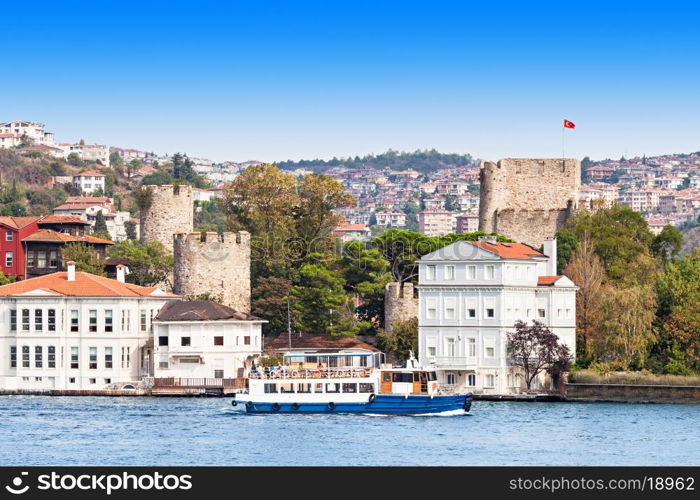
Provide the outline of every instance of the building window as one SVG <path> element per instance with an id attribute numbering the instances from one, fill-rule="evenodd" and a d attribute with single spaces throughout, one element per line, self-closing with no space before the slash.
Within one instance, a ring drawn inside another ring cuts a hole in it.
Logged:
<path id="1" fill-rule="evenodd" d="M 429 280 L 435 280 L 436 276 L 436 266 L 434 265 L 428 265 L 426 269 L 426 279 Z"/>
<path id="2" fill-rule="evenodd" d="M 14 310 L 10 310 L 10 330 L 12 331 L 16 331 L 17 329 L 17 311 L 13 309 Z"/>
<path id="3" fill-rule="evenodd" d="M 89 381 L 90 384 L 96 384 L 96 378 L 90 378 Z"/>
<path id="4" fill-rule="evenodd" d="M 70 377 L 69 379 L 69 383 L 74 384 L 75 384 L 76 380 L 76 378 L 74 377 Z"/>
<path id="5" fill-rule="evenodd" d="M 43 329 L 43 310 L 41 309 L 35 309 L 34 327 L 36 331 L 42 331 Z"/>
<path id="6" fill-rule="evenodd" d="M 97 347 L 89 347 L 89 369 L 97 369 Z"/>
<path id="7" fill-rule="evenodd" d="M 29 309 L 23 309 L 22 312 L 22 330 L 25 331 L 29 331 L 30 329 L 30 313 Z"/>
<path id="8" fill-rule="evenodd" d="M 56 329 L 56 313 L 55 309 L 49 309 L 48 312 L 48 331 L 55 331 Z"/>
<path id="9" fill-rule="evenodd" d="M 455 307 L 454 304 L 449 303 L 445 305 L 445 319 L 455 319 L 456 315 Z"/>
<path id="10" fill-rule="evenodd" d="M 70 331 L 73 332 L 78 332 L 79 330 L 79 311 L 77 310 L 71 310 L 71 326 Z"/>
<path id="11" fill-rule="evenodd" d="M 55 346 L 48 346 L 48 368 L 55 368 L 56 366 L 56 361 Z"/>
<path id="12" fill-rule="evenodd" d="M 467 385 L 472 387 L 476 386 L 476 375 L 474 374 L 469 374 L 467 377 Z"/>
<path id="13" fill-rule="evenodd" d="M 251 337 L 249 336 L 244 336 L 244 345 L 250 345 Z"/>
<path id="14" fill-rule="evenodd" d="M 13 232 L 11 231 L 6 231 L 6 241 L 13 241 Z"/>
<path id="15" fill-rule="evenodd" d="M 43 357 L 42 346 L 35 346 L 35 358 L 34 356 L 35 364 L 35 368 L 42 368 L 43 366 Z"/>
<path id="16" fill-rule="evenodd" d="M 160 361 L 159 364 L 159 368 L 162 369 L 168 369 L 169 366 L 168 361 Z"/>
<path id="17" fill-rule="evenodd" d="M 449 265 L 445 267 L 445 276 L 446 280 L 454 280 L 455 278 L 455 266 L 451 265 Z"/>
<path id="18" fill-rule="evenodd" d="M 448 373 L 446 376 L 446 384 L 449 385 L 455 385 L 456 381 L 456 378 L 454 373 Z"/>
<path id="19" fill-rule="evenodd" d="M 495 347 L 493 346 L 486 346 L 485 349 L 485 356 L 489 358 L 493 358 L 495 355 Z"/>
<path id="20" fill-rule="evenodd" d="M 476 357 L 476 338 L 468 338 L 467 340 L 468 356 L 471 357 Z"/>
<path id="21" fill-rule="evenodd" d="M 428 346 L 427 348 L 428 356 L 431 357 L 435 357 L 436 355 L 436 347 L 434 346 Z"/>
<path id="22" fill-rule="evenodd" d="M 71 361 L 70 368 L 73 369 L 78 369 L 79 367 L 79 348 L 77 347 L 71 347 Z"/>
<path id="23" fill-rule="evenodd" d="M 445 341 L 445 346 L 446 356 L 450 357 L 454 357 L 456 352 L 455 347 L 455 339 L 453 338 L 446 338 Z"/>
<path id="24" fill-rule="evenodd" d="M 104 326 L 104 331 L 107 332 L 112 332 L 113 330 L 113 311 L 111 310 L 105 310 L 104 313 L 105 317 L 104 318 L 105 325 Z"/>
<path id="25" fill-rule="evenodd" d="M 22 367 L 25 368 L 30 368 L 30 350 L 29 346 L 22 346 Z"/>
<path id="26" fill-rule="evenodd" d="M 224 337 L 222 336 L 215 336 L 214 339 L 214 345 L 217 346 L 223 346 L 224 344 Z"/>
<path id="27" fill-rule="evenodd" d="M 540 318 L 544 318 L 546 317 L 546 313 L 544 308 L 539 308 L 538 311 L 538 317 Z"/>
<path id="28" fill-rule="evenodd" d="M 28 251 L 26 254 L 26 263 L 27 267 L 35 267 L 36 264 L 35 259 L 35 255 L 34 251 Z"/>
<path id="29" fill-rule="evenodd" d="M 13 267 L 13 260 L 14 262 L 13 256 L 13 252 L 6 252 L 5 255 L 5 266 L 8 267 Z"/>
<path id="30" fill-rule="evenodd" d="M 140 327 L 141 331 L 145 332 L 147 329 L 147 314 L 146 310 L 141 310 L 140 313 Z"/>
<path id="31" fill-rule="evenodd" d="M 485 377 L 485 387 L 491 388 L 495 387 L 495 375 L 491 374 L 487 374 Z"/>
<path id="32" fill-rule="evenodd" d="M 468 265 L 467 268 L 467 279 L 471 280 L 475 280 L 476 278 L 476 266 L 474 265 Z"/>
<path id="33" fill-rule="evenodd" d="M 105 384 L 111 384 L 111 378 L 105 378 L 104 381 Z"/>
<path id="34" fill-rule="evenodd" d="M 105 368 L 107 368 L 111 369 L 113 366 L 113 348 L 111 347 L 105 347 Z"/>
<path id="35" fill-rule="evenodd" d="M 37 252 L 37 267 L 40 268 L 46 268 L 46 263 L 47 265 L 46 258 L 46 252 L 44 251 L 41 251 Z"/>
<path id="36" fill-rule="evenodd" d="M 181 337 L 181 346 L 190 346 L 191 344 L 191 338 L 189 337 Z"/>
<path id="37" fill-rule="evenodd" d="M 214 370 L 214 378 L 216 378 L 220 379 L 224 378 L 224 370 L 222 369 L 218 369 Z"/>
<path id="38" fill-rule="evenodd" d="M 493 265 L 486 265 L 485 268 L 485 279 L 488 280 L 493 280 L 495 276 L 495 266 Z"/>
<path id="39" fill-rule="evenodd" d="M 129 368 L 130 366 L 130 348 L 126 347 L 125 349 L 126 357 L 126 367 Z"/>
<path id="40" fill-rule="evenodd" d="M 476 318 L 476 309 L 474 308 L 468 308 L 467 311 L 467 317 L 470 318 Z"/>
<path id="41" fill-rule="evenodd" d="M 49 267 L 52 268 L 57 268 L 58 266 L 58 252 L 54 250 L 49 252 Z"/>
<path id="42" fill-rule="evenodd" d="M 167 336 L 159 336 L 158 339 L 158 345 L 161 346 L 168 346 L 169 337 Z"/>
<path id="43" fill-rule="evenodd" d="M 16 346 L 10 346 L 10 367 L 12 368 L 16 368 L 17 366 L 17 350 Z"/>
<path id="44" fill-rule="evenodd" d="M 426 302 L 426 318 L 429 319 L 436 319 L 437 317 L 437 301 L 434 299 L 428 299 Z"/>
<path id="45" fill-rule="evenodd" d="M 487 308 L 486 311 L 486 317 L 489 318 L 494 318 L 495 314 L 495 309 L 493 308 Z"/>
<path id="46" fill-rule="evenodd" d="M 89 332 L 97 332 L 97 310 L 89 310 Z"/>

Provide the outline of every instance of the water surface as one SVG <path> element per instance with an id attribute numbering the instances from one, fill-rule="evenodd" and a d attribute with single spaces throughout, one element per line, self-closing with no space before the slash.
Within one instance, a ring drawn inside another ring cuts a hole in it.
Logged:
<path id="1" fill-rule="evenodd" d="M 246 415 L 241 406 L 232 409 L 229 398 L 193 398 L 1 396 L 0 407 L 0 465 L 492 465 L 700 465 L 700 405 L 585 403 L 548 403 L 474 402 L 471 415 L 419 417 L 343 415 Z"/>

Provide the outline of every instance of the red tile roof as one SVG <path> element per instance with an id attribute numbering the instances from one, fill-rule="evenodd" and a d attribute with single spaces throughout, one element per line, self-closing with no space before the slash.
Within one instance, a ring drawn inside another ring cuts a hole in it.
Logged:
<path id="1" fill-rule="evenodd" d="M 78 218 L 69 216 L 49 215 L 50 216 L 45 216 L 38 221 L 39 224 L 47 223 L 56 224 L 77 224 L 90 225 L 90 223 Z"/>
<path id="2" fill-rule="evenodd" d="M 526 244 L 520 243 L 492 243 L 484 241 L 469 241 L 469 243 L 485 250 L 496 254 L 500 257 L 506 259 L 531 259 L 534 257 L 544 257 L 544 254 Z"/>
<path id="3" fill-rule="evenodd" d="M 61 205 L 54 208 L 54 210 L 71 210 L 78 209 L 82 210 L 94 206 L 98 206 L 102 207 L 103 205 L 98 202 L 96 203 L 90 203 L 92 204 L 84 203 L 66 203 Z"/>
<path id="4" fill-rule="evenodd" d="M 107 203 L 111 203 L 111 199 L 106 196 L 101 197 L 79 196 L 69 196 L 66 200 L 66 204 L 86 204 Z"/>
<path id="5" fill-rule="evenodd" d="M 538 279 L 538 286 L 552 286 L 555 282 L 561 278 L 561 276 L 539 276 Z"/>
<path id="6" fill-rule="evenodd" d="M 90 297 L 145 297 L 149 296 L 158 297 L 177 297 L 176 295 L 164 293 L 152 295 L 159 288 L 155 287 L 144 287 L 132 284 L 120 282 L 116 280 L 83 272 L 76 272 L 76 280 L 68 281 L 66 272 L 57 272 L 52 274 L 0 286 L 0 296 L 13 296 L 36 291 L 45 291 L 49 294 L 55 294 L 67 296 Z"/>
<path id="7" fill-rule="evenodd" d="M 75 175 L 75 177 L 90 176 L 100 176 L 104 177 L 106 175 L 102 173 L 94 171 L 85 171 Z"/>
<path id="8" fill-rule="evenodd" d="M 20 217 L 4 216 L 0 216 L 0 224 L 5 225 L 14 229 L 20 229 L 37 221 L 42 218 L 37 216 L 33 217 Z"/>
<path id="9" fill-rule="evenodd" d="M 364 231 L 368 229 L 366 225 L 364 224 L 341 224 L 341 225 L 336 226 L 335 231 Z"/>
<path id="10" fill-rule="evenodd" d="M 27 242 L 37 241 L 44 242 L 56 242 L 65 243 L 80 242 L 98 244 L 113 244 L 113 241 L 95 237 L 91 235 L 79 236 L 75 236 L 48 229 L 41 229 L 21 240 Z"/>

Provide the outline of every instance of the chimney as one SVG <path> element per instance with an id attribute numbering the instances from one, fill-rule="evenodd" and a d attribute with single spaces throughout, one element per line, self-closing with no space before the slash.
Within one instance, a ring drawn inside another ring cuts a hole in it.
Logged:
<path id="1" fill-rule="evenodd" d="M 122 265 L 123 264 L 118 264 L 116 267 L 116 280 L 122 283 L 125 283 L 125 278 L 127 270 L 126 266 Z"/>
<path id="2" fill-rule="evenodd" d="M 556 238 L 545 238 L 543 245 L 543 253 L 549 257 L 545 267 L 546 271 L 546 275 L 551 276 L 557 275 L 557 243 Z"/>
<path id="3" fill-rule="evenodd" d="M 497 242 L 496 236 L 490 235 L 485 235 L 483 236 L 479 236 L 478 239 L 479 242 L 486 242 L 492 244 L 496 244 Z"/>
<path id="4" fill-rule="evenodd" d="M 75 261 L 68 261 L 67 264 L 67 281 L 74 281 L 76 280 L 76 276 Z"/>

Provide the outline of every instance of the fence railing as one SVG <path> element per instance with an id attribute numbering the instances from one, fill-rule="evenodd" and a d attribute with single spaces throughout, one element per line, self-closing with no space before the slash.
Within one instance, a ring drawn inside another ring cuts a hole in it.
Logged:
<path id="1" fill-rule="evenodd" d="M 246 379 L 242 378 L 186 378 L 167 377 L 163 378 L 153 378 L 153 388 L 179 387 L 192 388 L 245 388 Z"/>
<path id="2" fill-rule="evenodd" d="M 364 378 L 369 377 L 371 373 L 370 369 L 347 368 L 329 369 L 297 369 L 286 367 L 282 367 L 284 368 L 260 370 L 255 372 L 251 372 L 250 379 L 311 379 L 334 378 Z"/>

